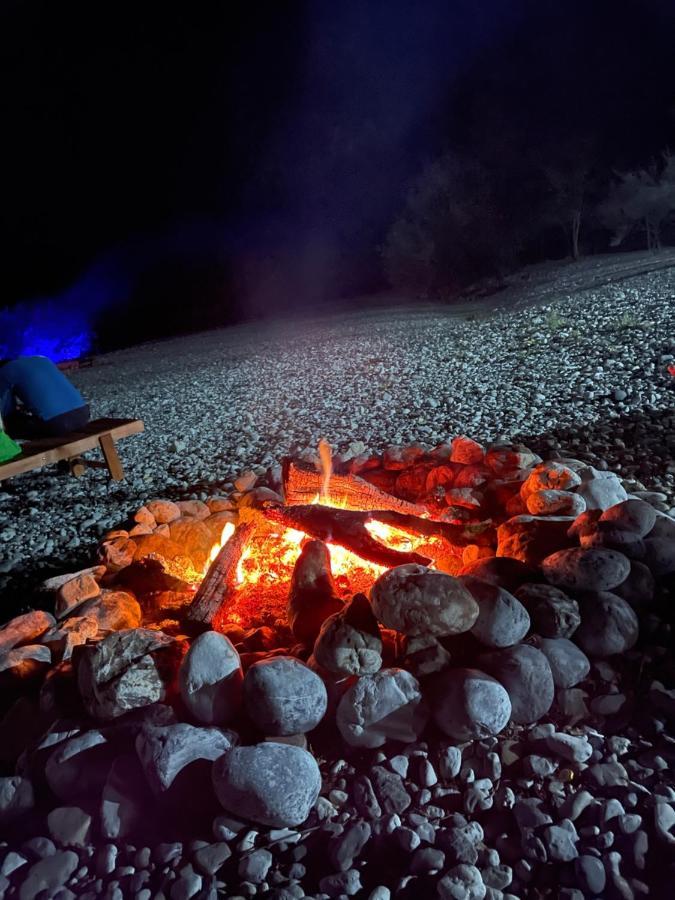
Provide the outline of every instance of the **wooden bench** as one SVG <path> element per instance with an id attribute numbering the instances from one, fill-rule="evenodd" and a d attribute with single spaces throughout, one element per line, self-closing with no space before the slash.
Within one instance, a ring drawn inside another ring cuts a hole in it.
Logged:
<path id="1" fill-rule="evenodd" d="M 0 481 L 16 475 L 62 461 L 67 461 L 72 474 L 79 477 L 84 473 L 86 467 L 107 468 L 112 479 L 118 482 L 124 478 L 124 470 L 115 445 L 116 440 L 142 432 L 144 427 L 143 421 L 136 419 L 124 419 L 104 418 L 91 421 L 81 430 L 64 435 L 33 440 L 23 443 L 21 455 L 0 464 Z M 105 461 L 82 459 L 81 454 L 100 446 Z"/>

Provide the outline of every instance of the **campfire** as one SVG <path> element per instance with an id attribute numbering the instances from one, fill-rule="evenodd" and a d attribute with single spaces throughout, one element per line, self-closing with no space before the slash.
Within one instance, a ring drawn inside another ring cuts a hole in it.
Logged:
<path id="1" fill-rule="evenodd" d="M 221 537 L 209 554 L 209 565 L 187 616 L 191 622 L 218 629 L 229 625 L 276 624 L 284 620 L 293 574 L 303 550 L 313 539 L 323 541 L 327 547 L 330 588 L 343 601 L 359 592 L 368 593 L 378 577 L 389 568 L 413 562 L 455 575 L 462 567 L 470 547 L 476 556 L 488 541 L 489 524 L 467 515 L 466 508 L 454 509 L 443 503 L 443 478 L 447 484 L 449 467 L 420 464 L 415 470 L 388 480 L 387 486 L 409 496 L 414 487 L 422 490 L 413 501 L 377 486 L 385 480 L 371 476 L 335 471 L 328 443 L 320 443 L 316 468 L 287 458 L 282 468 L 282 497 L 271 499 L 263 493 L 257 504 L 240 508 L 238 524 L 226 522 Z"/>
<path id="2" fill-rule="evenodd" d="M 193 862 L 146 873 L 153 892 L 192 897 L 197 883 L 232 896 L 252 896 L 256 884 L 293 886 L 292 896 L 483 896 L 510 888 L 515 896 L 539 896 L 538 884 L 582 884 L 586 895 L 605 896 L 604 886 L 641 885 L 645 866 L 663 872 L 673 845 L 675 787 L 664 769 L 672 756 L 672 591 L 675 568 L 675 525 L 642 489 L 576 458 L 543 459 L 520 444 L 480 445 L 463 435 L 434 448 L 415 445 L 334 455 L 326 442 L 263 473 L 244 472 L 227 495 L 198 500 L 151 500 L 99 543 L 99 565 L 45 582 L 54 612 L 31 611 L 0 628 L 0 672 L 10 705 L 0 726 L 5 767 L 3 810 L 27 836 L 45 814 L 53 841 L 65 847 L 108 842 L 121 846 L 195 847 Z M 79 857 L 68 849 L 48 858 L 77 867 Z M 91 895 L 102 893 L 94 873 L 85 877 Z M 29 869 L 41 885 L 43 859 Z M 639 855 L 625 848 L 641 836 Z M 24 877 L 11 869 L 14 887 Z"/>

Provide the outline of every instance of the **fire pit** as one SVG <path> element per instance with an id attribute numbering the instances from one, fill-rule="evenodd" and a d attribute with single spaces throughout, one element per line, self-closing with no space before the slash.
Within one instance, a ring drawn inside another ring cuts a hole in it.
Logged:
<path id="1" fill-rule="evenodd" d="M 48 582 L 55 613 L 31 612 L 0 629 L 1 674 L 14 697 L 2 724 L 7 775 L 0 786 L 0 822 L 12 822 L 20 863 L 3 864 L 8 884 L 69 885 L 73 892 L 100 896 L 106 881 L 124 892 L 150 890 L 188 898 L 219 887 L 230 896 L 498 897 L 543 896 L 556 884 L 565 897 L 656 892 L 650 872 L 664 871 L 675 842 L 675 792 L 667 769 L 675 756 L 673 664 L 666 651 L 671 635 L 675 523 L 613 474 L 573 458 L 542 459 L 526 447 L 458 438 L 433 449 L 418 445 L 334 456 L 327 443 L 260 476 L 249 471 L 236 480 L 232 494 L 200 501 L 151 500 L 124 527 L 103 536 L 96 567 Z M 115 878 L 115 864 L 92 863 L 109 844 L 149 845 L 148 856 Z M 31 837 L 48 834 L 58 849 L 53 863 L 31 856 Z"/>

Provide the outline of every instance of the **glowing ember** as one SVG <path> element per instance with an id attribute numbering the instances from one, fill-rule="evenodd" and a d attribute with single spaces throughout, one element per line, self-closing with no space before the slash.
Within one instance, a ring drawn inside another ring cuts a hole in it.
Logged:
<path id="1" fill-rule="evenodd" d="M 301 530 L 281 527 L 265 521 L 263 517 L 257 522 L 254 534 L 247 543 L 238 561 L 236 572 L 236 589 L 219 623 L 220 627 L 229 623 L 248 625 L 256 623 L 271 624 L 284 620 L 289 588 L 294 568 L 305 542 L 311 538 Z M 437 567 L 447 570 L 456 570 L 460 563 L 444 540 L 416 534 L 374 520 L 366 523 L 366 528 L 373 537 L 392 549 L 403 551 L 418 551 L 436 560 Z M 385 571 L 385 567 L 372 562 L 337 544 L 328 542 L 332 572 L 339 592 L 345 599 L 360 591 L 368 592 L 374 581 Z M 223 531 L 221 541 L 212 548 L 210 561 L 215 559 L 221 548 L 234 532 L 234 526 L 228 523 Z"/>

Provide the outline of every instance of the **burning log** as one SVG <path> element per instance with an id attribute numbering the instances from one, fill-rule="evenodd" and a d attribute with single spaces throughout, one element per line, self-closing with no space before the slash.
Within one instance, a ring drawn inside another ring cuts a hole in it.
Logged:
<path id="1" fill-rule="evenodd" d="M 219 552 L 210 566 L 191 604 L 187 614 L 188 621 L 198 625 L 211 626 L 215 617 L 228 596 L 236 588 L 237 567 L 246 546 L 255 529 L 255 524 L 248 522 L 238 526 Z"/>
<path id="2" fill-rule="evenodd" d="M 409 532 L 430 537 L 440 537 L 455 546 L 462 547 L 472 544 L 480 546 L 491 546 L 494 539 L 494 529 L 490 521 L 460 525 L 407 515 L 388 510 L 378 510 L 369 512 L 368 518 Z"/>
<path id="3" fill-rule="evenodd" d="M 309 468 L 302 467 L 290 459 L 285 459 L 282 466 L 283 489 L 286 505 L 291 506 L 298 506 L 312 505 L 318 498 L 340 508 L 357 511 L 378 510 L 389 510 L 414 516 L 423 516 L 429 513 L 424 506 L 408 502 L 381 490 L 367 481 L 355 475 L 343 475 L 331 474 L 327 481 L 328 491 L 324 491 L 326 480 L 324 475 Z"/>
<path id="4" fill-rule="evenodd" d="M 314 538 L 339 545 L 366 560 L 388 568 L 409 563 L 427 565 L 431 562 L 429 558 L 414 552 L 400 551 L 388 547 L 376 540 L 365 527 L 366 523 L 376 517 L 368 512 L 357 512 L 312 504 L 280 507 L 268 507 L 260 511 L 267 520 L 301 531 Z"/>

